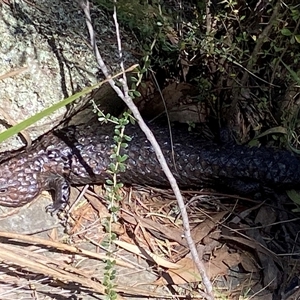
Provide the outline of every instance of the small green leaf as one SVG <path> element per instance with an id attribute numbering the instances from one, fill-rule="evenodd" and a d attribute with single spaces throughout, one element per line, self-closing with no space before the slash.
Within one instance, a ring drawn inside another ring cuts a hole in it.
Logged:
<path id="1" fill-rule="evenodd" d="M 110 163 L 109 165 L 109 169 L 114 173 L 116 172 L 116 165 L 114 163 Z"/>
<path id="2" fill-rule="evenodd" d="M 294 37 L 296 41 L 296 42 L 300 44 L 300 35 L 295 35 Z"/>
<path id="3" fill-rule="evenodd" d="M 286 191 L 286 192 L 288 196 L 295 204 L 300 205 L 300 193 L 298 191 L 294 190 L 290 190 Z"/>
<path id="4" fill-rule="evenodd" d="M 139 92 L 136 90 L 134 90 L 133 93 L 135 97 L 140 97 L 141 96 L 140 92 Z"/>
<path id="5" fill-rule="evenodd" d="M 145 74 L 143 73 L 147 72 L 148 69 L 147 68 L 143 68 L 140 72 L 141 74 Z M 146 87 L 146 84 L 145 85 Z"/>
<path id="6" fill-rule="evenodd" d="M 120 165 L 119 170 L 121 172 L 125 172 L 126 171 L 126 167 L 123 163 L 123 165 Z"/>
<path id="7" fill-rule="evenodd" d="M 132 76 L 131 75 L 130 80 L 133 82 L 138 82 L 138 79 L 136 77 Z"/>
<path id="8" fill-rule="evenodd" d="M 282 47 L 277 47 L 275 44 L 274 47 L 273 47 L 275 51 L 275 52 L 279 52 L 285 49 Z"/>
<path id="9" fill-rule="evenodd" d="M 128 142 L 130 142 L 132 139 L 133 138 L 127 135 L 124 135 L 123 138 Z M 134 120 L 132 121 L 134 122 Z M 134 124 L 135 123 L 133 123 L 133 124 Z"/>
<path id="10" fill-rule="evenodd" d="M 281 34 L 285 36 L 291 36 L 292 34 L 292 33 L 289 29 L 285 28 L 284 27 L 281 31 Z"/>
<path id="11" fill-rule="evenodd" d="M 113 185 L 113 181 L 109 179 L 107 179 L 106 182 L 108 185 Z"/>
<path id="12" fill-rule="evenodd" d="M 119 143 L 120 139 L 120 137 L 118 136 L 114 136 L 113 139 L 116 144 Z"/>
<path id="13" fill-rule="evenodd" d="M 125 185 L 123 183 L 119 183 L 115 186 L 119 189 L 121 188 Z"/>
<path id="14" fill-rule="evenodd" d="M 148 59 L 145 63 L 145 67 L 143 68 L 149 69 L 150 65 L 150 61 Z"/>
<path id="15" fill-rule="evenodd" d="M 128 147 L 128 144 L 126 143 L 121 143 L 120 147 L 121 145 L 121 149 L 122 147 L 124 149 Z"/>
<path id="16" fill-rule="evenodd" d="M 120 156 L 120 162 L 123 162 L 127 160 L 128 159 L 128 155 L 124 154 L 123 156 Z"/>

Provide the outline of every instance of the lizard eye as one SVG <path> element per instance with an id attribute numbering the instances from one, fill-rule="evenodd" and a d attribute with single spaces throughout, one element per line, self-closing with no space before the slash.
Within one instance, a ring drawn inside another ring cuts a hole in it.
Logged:
<path id="1" fill-rule="evenodd" d="M 4 193 L 7 192 L 7 188 L 1 188 L 0 191 L 0 193 Z"/>

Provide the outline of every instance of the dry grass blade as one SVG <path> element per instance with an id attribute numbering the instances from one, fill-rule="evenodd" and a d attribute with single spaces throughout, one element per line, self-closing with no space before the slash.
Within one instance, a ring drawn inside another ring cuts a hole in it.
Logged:
<path id="1" fill-rule="evenodd" d="M 61 266 L 56 265 L 55 267 L 49 266 L 47 261 L 44 259 L 40 259 L 39 261 L 33 260 L 31 256 L 27 257 L 18 255 L 12 251 L 7 251 L 9 248 L 0 246 L 0 260 L 14 264 L 33 272 L 41 273 L 45 275 L 60 281 L 65 282 L 74 282 L 101 294 L 105 294 L 105 287 L 101 284 L 87 277 L 82 277 L 82 272 L 80 276 L 75 276 L 73 272 L 69 272 L 62 269 L 61 270 Z M 122 299 L 120 296 L 116 299 Z"/>
<path id="2" fill-rule="evenodd" d="M 46 277 L 52 278 L 56 283 L 62 282 L 66 284 L 72 283 L 96 293 L 102 294 L 106 294 L 106 287 L 99 282 L 99 279 L 94 278 L 94 274 L 91 270 L 87 271 L 74 267 L 64 262 L 68 259 L 60 259 L 56 260 L 52 258 L 47 258 L 47 256 L 14 245 L 7 245 L 2 243 L 0 246 L 0 260 L 8 266 L 11 272 L 16 266 L 33 273 L 42 274 Z M 53 249 L 63 250 L 69 253 L 100 260 L 108 259 L 112 259 L 103 254 L 96 253 L 75 247 L 62 244 L 58 242 L 48 241 L 40 238 L 12 233 L 4 232 L 0 232 L 0 236 L 10 239 L 11 241 L 26 242 L 26 244 L 33 245 L 46 246 Z M 162 295 L 158 293 L 152 292 L 129 286 L 124 286 L 120 284 L 114 288 L 118 292 L 130 295 L 139 295 L 148 297 L 169 298 L 169 295 Z M 115 259 L 116 263 L 120 266 L 127 268 L 135 268 L 134 266 L 119 259 Z M 117 299 L 120 300 L 124 298 L 118 295 Z"/>
<path id="3" fill-rule="evenodd" d="M 115 240 L 114 243 L 119 246 L 128 251 L 146 259 L 150 259 L 158 265 L 166 268 L 177 269 L 183 267 L 179 264 L 176 264 L 168 261 L 162 258 L 146 249 L 145 248 L 141 249 L 141 247 L 121 241 L 120 241 Z"/>
<path id="4" fill-rule="evenodd" d="M 80 287 L 88 289 L 89 291 L 101 294 L 105 294 L 106 288 L 94 277 L 94 273 L 90 271 L 85 271 L 81 270 L 61 261 L 61 260 L 56 261 L 43 255 L 16 246 L 6 245 L 0 245 L 0 261 L 4 262 L 9 268 L 11 274 L 15 267 L 19 268 L 20 267 L 27 271 L 38 274 L 42 274 L 46 277 L 51 278 L 59 284 L 62 282 L 66 284 L 71 283 L 76 284 Z M 129 286 L 124 286 L 120 284 L 114 288 L 118 292 L 133 295 L 138 295 L 148 297 L 164 298 L 162 299 L 171 298 L 167 295 L 162 295 L 158 293 L 152 292 Z M 117 299 L 121 300 L 124 298 L 118 295 Z"/>
<path id="5" fill-rule="evenodd" d="M 66 251 L 70 253 L 81 255 L 100 260 L 108 260 L 110 259 L 115 261 L 117 265 L 129 268 L 135 268 L 134 266 L 121 260 L 117 259 L 113 259 L 106 256 L 105 254 L 97 253 L 83 249 L 73 246 L 71 246 L 58 242 L 51 241 L 40 238 L 25 235 L 6 232 L 0 232 L 0 236 L 3 237 L 17 241 L 25 242 L 34 245 L 42 245 L 56 249 L 62 251 Z"/>

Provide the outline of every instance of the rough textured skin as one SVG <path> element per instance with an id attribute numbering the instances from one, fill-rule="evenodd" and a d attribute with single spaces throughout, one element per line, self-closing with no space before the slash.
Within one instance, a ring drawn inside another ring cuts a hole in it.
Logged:
<path id="1" fill-rule="evenodd" d="M 31 201 L 43 190 L 53 190 L 55 195 L 54 204 L 50 209 L 55 210 L 65 205 L 69 197 L 69 185 L 79 185 L 93 183 L 104 183 L 108 176 L 106 172 L 107 167 L 110 162 L 111 147 L 113 143 L 113 127 L 95 124 L 91 126 L 68 127 L 62 130 L 54 131 L 46 134 L 34 142 L 30 149 L 21 149 L 11 153 L 6 152 L 0 154 L 0 205 L 7 206 L 21 206 Z M 172 155 L 168 129 L 156 127 L 152 129 L 163 151 L 169 165 L 180 187 L 185 188 L 211 185 L 227 187 L 236 192 L 245 194 L 255 192 L 267 187 L 275 189 L 286 189 L 299 186 L 300 180 L 300 162 L 295 156 L 286 151 L 277 151 L 265 148 L 251 148 L 244 146 L 228 144 L 220 145 L 200 139 L 197 135 L 181 131 L 173 130 L 174 161 Z M 122 151 L 130 157 L 126 160 L 127 171 L 120 174 L 120 180 L 124 183 L 157 186 L 168 186 L 169 184 L 157 161 L 156 156 L 149 142 L 137 126 L 129 125 L 126 130 L 127 135 L 132 136 L 132 140 L 127 149 Z"/>

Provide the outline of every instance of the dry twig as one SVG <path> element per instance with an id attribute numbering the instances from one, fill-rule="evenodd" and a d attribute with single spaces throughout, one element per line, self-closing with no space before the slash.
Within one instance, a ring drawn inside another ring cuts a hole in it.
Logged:
<path id="1" fill-rule="evenodd" d="M 120 64 L 123 71 L 123 78 L 119 81 L 122 83 L 123 91 L 118 87 L 112 79 L 97 47 L 91 19 L 89 1 L 82 0 L 78 1 L 85 14 L 87 27 L 89 32 L 91 44 L 93 48 L 99 66 L 111 86 L 122 100 L 123 100 L 132 112 L 140 127 L 153 147 L 159 162 L 163 170 L 169 181 L 177 200 L 182 216 L 185 236 L 194 261 L 200 274 L 207 293 L 205 297 L 210 300 L 214 298 L 212 291 L 212 285 L 207 274 L 203 263 L 199 257 L 193 240 L 191 236 L 190 228 L 186 208 L 180 190 L 174 177 L 168 166 L 161 149 L 155 137 L 142 118 L 136 106 L 129 95 L 129 89 L 122 59 L 121 38 L 120 39 L 119 27 L 117 19 L 116 6 L 114 6 L 114 15 L 113 15 L 115 23 L 119 54 L 121 62 Z"/>

